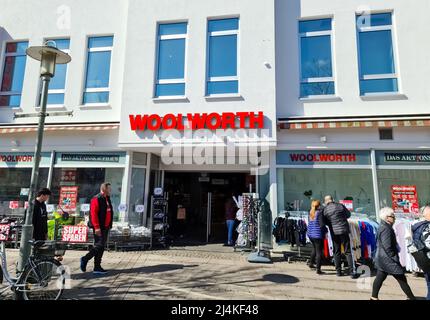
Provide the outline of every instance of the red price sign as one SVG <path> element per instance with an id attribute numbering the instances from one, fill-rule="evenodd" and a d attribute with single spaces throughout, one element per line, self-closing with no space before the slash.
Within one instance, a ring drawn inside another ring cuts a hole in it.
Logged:
<path id="1" fill-rule="evenodd" d="M 10 201 L 9 204 L 9 209 L 18 209 L 19 207 L 19 201 Z"/>
<path id="2" fill-rule="evenodd" d="M 77 199 L 78 195 L 78 187 L 76 186 L 70 187 L 66 187 L 62 186 L 60 190 L 60 196 L 59 203 L 60 207 L 64 209 L 65 210 L 69 210 L 73 211 L 76 210 Z"/>
<path id="3" fill-rule="evenodd" d="M 62 230 L 62 241 L 66 242 L 77 243 L 84 243 L 88 242 L 88 227 L 84 226 L 64 226 Z"/>

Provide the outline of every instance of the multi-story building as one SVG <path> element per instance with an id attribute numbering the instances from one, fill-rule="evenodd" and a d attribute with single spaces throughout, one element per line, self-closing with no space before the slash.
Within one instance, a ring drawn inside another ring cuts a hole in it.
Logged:
<path id="1" fill-rule="evenodd" d="M 187 233 L 190 239 L 224 238 L 224 201 L 234 193 L 256 192 L 269 202 L 272 213 L 263 217 L 263 241 L 271 246 L 271 221 L 284 211 L 307 211 L 310 199 L 332 194 L 337 200 L 345 200 L 353 210 L 375 217 L 379 206 L 393 206 L 393 194 L 401 198 L 406 191 L 418 194 L 419 206 L 427 202 L 430 148 L 427 126 L 430 122 L 426 109 L 430 100 L 425 79 L 428 69 L 425 37 L 428 30 L 424 14 L 430 5 L 426 0 L 417 0 L 412 5 L 400 0 L 369 1 L 338 0 L 321 3 L 314 0 L 229 0 L 93 1 L 89 2 L 48 0 L 36 5 L 23 0 L 3 0 L 0 15 L 1 72 L 0 111 L 0 200 L 5 213 L 16 205 L 23 208 L 29 183 L 37 119 L 14 119 L 14 113 L 31 113 L 38 110 L 40 91 L 37 63 L 25 55 L 25 48 L 51 40 L 73 57 L 68 66 L 59 66 L 50 88 L 48 110 L 73 111 L 73 117 L 47 117 L 40 183 L 53 189 L 52 203 L 58 204 L 62 186 L 78 187 L 77 212 L 96 193 L 101 182 L 110 181 L 113 187 L 116 221 L 145 226 L 150 212 L 150 198 L 155 187 L 162 187 L 170 196 L 171 233 Z M 186 207 L 186 229 L 176 217 L 177 207 Z M 415 211 L 413 196 L 408 208 Z"/>

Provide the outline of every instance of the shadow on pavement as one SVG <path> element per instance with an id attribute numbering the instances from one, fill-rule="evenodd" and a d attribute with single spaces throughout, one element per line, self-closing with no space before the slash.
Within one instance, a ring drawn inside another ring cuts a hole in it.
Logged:
<path id="1" fill-rule="evenodd" d="M 71 279 L 75 280 L 93 278 L 99 278 L 110 277 L 122 274 L 124 274 L 155 273 L 167 272 L 177 270 L 181 270 L 185 268 L 191 268 L 199 266 L 197 265 L 170 264 L 159 264 L 161 265 L 148 266 L 136 268 L 126 269 L 118 269 L 108 270 L 108 273 L 105 275 L 93 275 L 92 271 L 88 270 L 87 272 L 78 274 L 72 274 Z"/>

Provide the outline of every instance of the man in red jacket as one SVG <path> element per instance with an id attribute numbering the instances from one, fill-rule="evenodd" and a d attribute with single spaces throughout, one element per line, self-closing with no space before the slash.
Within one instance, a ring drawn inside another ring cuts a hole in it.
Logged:
<path id="1" fill-rule="evenodd" d="M 93 274 L 102 275 L 108 273 L 101 267 L 101 263 L 108 236 L 109 231 L 112 227 L 113 217 L 113 209 L 110 198 L 111 192 L 111 183 L 103 183 L 100 189 L 100 193 L 92 198 L 90 208 L 89 226 L 93 229 L 94 235 L 94 247 L 88 252 L 89 253 L 80 259 L 80 268 L 82 272 L 86 272 L 86 268 L 88 261 L 94 258 L 94 269 Z"/>

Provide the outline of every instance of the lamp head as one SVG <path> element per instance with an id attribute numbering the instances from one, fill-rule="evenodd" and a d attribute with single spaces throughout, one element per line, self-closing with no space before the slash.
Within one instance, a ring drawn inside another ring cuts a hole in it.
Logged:
<path id="1" fill-rule="evenodd" d="M 71 61 L 71 57 L 66 53 L 58 49 L 57 49 L 55 41 L 48 41 L 42 46 L 35 46 L 29 47 L 26 51 L 27 55 L 36 60 L 41 62 L 40 75 L 43 76 L 54 77 L 55 73 L 55 68 L 56 64 L 66 64 Z"/>

